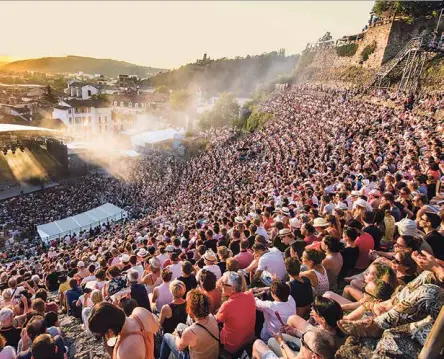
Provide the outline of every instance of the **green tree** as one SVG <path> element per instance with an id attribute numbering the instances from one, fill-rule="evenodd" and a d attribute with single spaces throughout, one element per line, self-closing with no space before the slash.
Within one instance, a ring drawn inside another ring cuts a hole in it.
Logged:
<path id="1" fill-rule="evenodd" d="M 203 129 L 207 129 L 213 127 L 219 127 L 232 124 L 237 120 L 239 113 L 239 106 L 233 94 L 229 93 L 222 93 L 221 95 L 214 105 L 213 110 L 204 112 L 200 117 L 199 126 Z"/>
<path id="2" fill-rule="evenodd" d="M 172 109 L 176 111 L 185 111 L 190 107 L 192 100 L 192 94 L 187 90 L 179 90 L 173 92 L 170 97 L 170 104 Z"/>
<path id="3" fill-rule="evenodd" d="M 412 20 L 419 17 L 423 16 L 427 16 L 431 15 L 436 16 L 436 12 L 440 10 L 443 6 L 441 1 L 386 1 L 378 0 L 373 7 L 372 11 L 379 16 L 386 12 L 393 16 L 399 15 L 407 17 Z"/>
<path id="4" fill-rule="evenodd" d="M 255 108 L 252 113 L 249 117 L 246 124 L 246 128 L 249 132 L 253 132 L 254 130 L 262 128 L 264 124 L 272 119 L 273 119 L 274 115 L 269 113 L 263 112 L 262 112 L 256 108 Z"/>
<path id="5" fill-rule="evenodd" d="M 57 97 L 52 91 L 51 87 L 48 85 L 44 94 L 43 95 L 43 99 L 53 104 L 55 104 L 58 102 L 58 98 Z"/>

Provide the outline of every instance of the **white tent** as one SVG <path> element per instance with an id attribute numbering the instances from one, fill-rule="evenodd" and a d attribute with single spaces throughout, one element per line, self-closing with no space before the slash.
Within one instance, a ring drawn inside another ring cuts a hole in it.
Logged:
<path id="1" fill-rule="evenodd" d="M 52 239 L 59 238 L 68 234 L 76 233 L 78 234 L 80 230 L 88 230 L 92 227 L 95 227 L 110 220 L 116 221 L 126 217 L 127 215 L 126 211 L 110 203 L 108 203 L 77 215 L 60 220 L 37 226 L 37 230 L 40 237 L 46 243 Z"/>
<path id="2" fill-rule="evenodd" d="M 147 144 L 153 144 L 164 141 L 169 140 L 173 140 L 176 135 L 182 133 L 172 128 L 164 129 L 164 130 L 144 132 L 131 136 L 131 142 L 133 146 L 144 146 Z"/>

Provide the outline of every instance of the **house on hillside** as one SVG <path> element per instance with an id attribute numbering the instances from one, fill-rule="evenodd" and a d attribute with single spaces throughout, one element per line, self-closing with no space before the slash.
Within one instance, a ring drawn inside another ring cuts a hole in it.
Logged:
<path id="1" fill-rule="evenodd" d="M 72 132 L 98 133 L 105 132 L 111 132 L 115 130 L 115 124 L 113 120 L 112 108 L 108 102 L 101 99 L 89 99 L 85 100 L 75 99 L 61 100 L 58 105 L 53 108 L 52 119 L 60 119 L 68 128 Z"/>
<path id="2" fill-rule="evenodd" d="M 90 98 L 94 95 L 98 95 L 100 92 L 100 88 L 98 85 L 94 85 L 86 83 L 76 81 L 74 82 L 70 82 L 64 92 L 69 96 L 67 97 L 82 99 L 82 100 L 86 100 Z"/>

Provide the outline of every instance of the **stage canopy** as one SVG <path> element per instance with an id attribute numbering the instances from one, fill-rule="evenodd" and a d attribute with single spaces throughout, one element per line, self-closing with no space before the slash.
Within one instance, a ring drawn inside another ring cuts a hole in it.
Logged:
<path id="1" fill-rule="evenodd" d="M 53 239 L 60 238 L 70 234 L 76 233 L 77 234 L 82 230 L 87 230 L 112 220 L 116 221 L 126 217 L 128 212 L 110 203 L 107 203 L 103 205 L 77 215 L 60 220 L 37 226 L 37 230 L 40 237 L 46 243 Z"/>

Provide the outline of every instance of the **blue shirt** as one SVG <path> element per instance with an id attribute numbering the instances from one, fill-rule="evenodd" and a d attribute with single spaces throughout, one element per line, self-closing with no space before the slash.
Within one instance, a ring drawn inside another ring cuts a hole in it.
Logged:
<path id="1" fill-rule="evenodd" d="M 68 306 L 68 310 L 71 311 L 73 301 L 77 301 L 79 298 L 83 293 L 80 287 L 76 287 L 75 289 L 71 289 L 67 291 L 66 292 L 66 299 Z"/>

